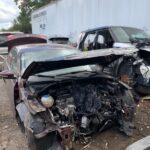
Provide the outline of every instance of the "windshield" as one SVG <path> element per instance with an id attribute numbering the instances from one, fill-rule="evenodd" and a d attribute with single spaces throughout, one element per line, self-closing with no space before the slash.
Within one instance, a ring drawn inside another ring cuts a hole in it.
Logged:
<path id="1" fill-rule="evenodd" d="M 112 31 L 115 37 L 117 42 L 122 43 L 128 43 L 132 42 L 129 40 L 134 39 L 149 39 L 150 37 L 148 34 L 143 31 L 144 30 L 134 28 L 122 27 L 112 27 Z"/>
<path id="2" fill-rule="evenodd" d="M 49 50 L 39 50 L 29 51 L 22 53 L 21 58 L 21 72 L 23 73 L 26 68 L 34 61 L 38 61 L 51 60 L 56 60 L 55 58 L 59 59 L 61 57 L 65 57 L 63 56 L 74 54 L 79 52 L 78 50 L 74 49 L 67 49 L 61 50 L 63 49 L 59 50 L 60 49 L 51 50 L 47 49 Z"/>

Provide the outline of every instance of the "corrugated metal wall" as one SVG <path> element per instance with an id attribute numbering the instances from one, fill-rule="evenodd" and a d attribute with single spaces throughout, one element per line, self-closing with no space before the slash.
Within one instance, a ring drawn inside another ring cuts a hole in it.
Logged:
<path id="1" fill-rule="evenodd" d="M 77 37 L 81 31 L 91 28 L 103 26 L 114 25 L 131 26 L 141 28 L 149 32 L 150 32 L 150 17 L 149 13 L 150 7 L 150 0 L 59 0 L 58 2 L 47 5 L 47 6 L 37 10 L 32 13 L 32 27 L 33 33 L 39 34 L 45 34 L 48 36 L 53 36 L 57 35 L 64 36 L 68 36 L 72 38 L 72 40 L 76 40 Z M 42 15 L 42 12 L 47 12 L 44 14 Z M 41 15 L 38 16 L 37 14 L 41 14 Z"/>

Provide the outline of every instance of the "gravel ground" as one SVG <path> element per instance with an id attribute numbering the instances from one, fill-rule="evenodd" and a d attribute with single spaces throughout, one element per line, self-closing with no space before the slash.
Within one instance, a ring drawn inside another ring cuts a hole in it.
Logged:
<path id="1" fill-rule="evenodd" d="M 91 142 L 86 145 L 83 145 L 77 144 L 76 149 L 81 150 L 123 150 L 130 144 L 148 135 L 150 135 L 150 101 L 147 100 L 140 103 L 139 108 L 138 106 L 135 121 L 136 128 L 132 137 L 128 137 L 118 131 L 117 129 L 113 128 L 102 133 L 96 136 L 93 136 Z M 4 85 L 2 81 L 0 81 L 0 96 L 1 94 L 0 101 L 0 150 L 28 150 L 26 140 L 24 135 L 19 128 L 17 124 L 15 119 L 13 118 L 9 100 L 8 99 Z"/>

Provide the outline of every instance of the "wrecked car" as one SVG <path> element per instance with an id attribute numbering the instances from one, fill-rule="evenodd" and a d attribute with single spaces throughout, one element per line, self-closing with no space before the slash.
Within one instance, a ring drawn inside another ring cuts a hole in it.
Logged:
<path id="1" fill-rule="evenodd" d="M 107 72 L 109 70 L 110 73 L 119 78 L 119 80 L 123 81 L 125 83 L 134 88 L 134 91 L 138 92 L 140 94 L 149 95 L 150 93 L 150 66 L 145 59 L 142 59 L 139 55 L 139 50 L 138 50 L 130 55 L 125 55 L 114 62 L 110 64 L 108 68 L 106 68 Z"/>
<path id="2" fill-rule="evenodd" d="M 150 40 L 150 35 L 144 31 L 144 30 L 132 27 L 118 26 L 105 26 L 107 27 L 102 27 L 91 29 L 81 32 L 80 36 L 79 34 L 78 44 L 77 48 L 84 51 L 87 50 L 99 49 L 110 48 L 121 48 L 136 47 L 137 43 L 140 42 L 144 42 L 148 40 Z"/>
<path id="3" fill-rule="evenodd" d="M 109 68 L 105 69 L 114 75 L 124 82 L 128 84 L 135 89 L 136 92 L 140 93 L 145 94 L 145 95 L 150 94 L 150 37 L 147 33 L 140 29 L 129 27 L 109 26 L 111 27 L 105 27 L 88 30 L 84 32 L 81 33 L 80 38 L 78 44 L 78 48 L 84 51 L 102 49 L 106 49 L 106 51 L 110 48 L 115 47 L 119 49 L 118 50 L 118 51 L 122 50 L 118 48 L 123 47 L 130 48 L 130 47 L 135 48 L 136 52 L 135 52 L 129 56 L 130 55 L 125 55 L 117 60 L 111 64 L 110 64 Z"/>
<path id="4" fill-rule="evenodd" d="M 0 55 L 7 55 L 10 49 L 14 46 L 26 44 L 37 43 L 47 43 L 46 37 L 42 35 L 30 34 L 24 34 L 21 32 L 7 32 L 5 33 L 4 31 L 3 35 L 1 32 L 0 37 Z"/>
<path id="5" fill-rule="evenodd" d="M 30 45 L 26 45 L 14 47 L 9 53 L 6 63 L 5 70 L 0 73 L 0 76 L 4 79 L 11 102 L 13 107 L 14 113 L 19 123 L 25 130 L 25 134 L 27 138 L 29 146 L 32 150 L 47 150 L 74 149 L 74 142 L 92 134 L 100 132 L 112 126 L 117 126 L 119 130 L 127 135 L 132 135 L 133 129 L 133 120 L 136 106 L 132 92 L 130 87 L 109 74 L 104 73 L 102 68 L 123 55 L 127 50 L 122 50 L 118 53 L 117 49 L 111 49 L 106 52 L 105 50 L 85 52 L 81 52 L 69 46 L 49 44 L 34 44 Z M 128 50 L 130 54 L 133 50 Z M 101 65 L 101 67 L 96 65 L 97 63 Z"/>

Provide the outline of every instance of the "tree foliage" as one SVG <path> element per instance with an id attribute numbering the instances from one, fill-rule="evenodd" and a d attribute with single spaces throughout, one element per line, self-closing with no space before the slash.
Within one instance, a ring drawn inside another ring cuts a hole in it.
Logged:
<path id="1" fill-rule="evenodd" d="M 19 7 L 20 9 L 24 7 L 26 7 L 28 11 L 32 11 L 33 10 L 41 7 L 48 4 L 49 3 L 53 1 L 56 1 L 54 0 L 13 0 L 15 1 L 18 6 L 19 4 Z"/>
<path id="2" fill-rule="evenodd" d="M 30 33 L 31 31 L 31 13 L 32 11 L 41 7 L 55 0 L 14 0 L 19 7 L 20 11 L 20 13 L 16 20 L 14 20 L 13 25 L 9 30 L 14 31 L 12 30 L 17 31 L 15 30 L 27 33 Z"/>

